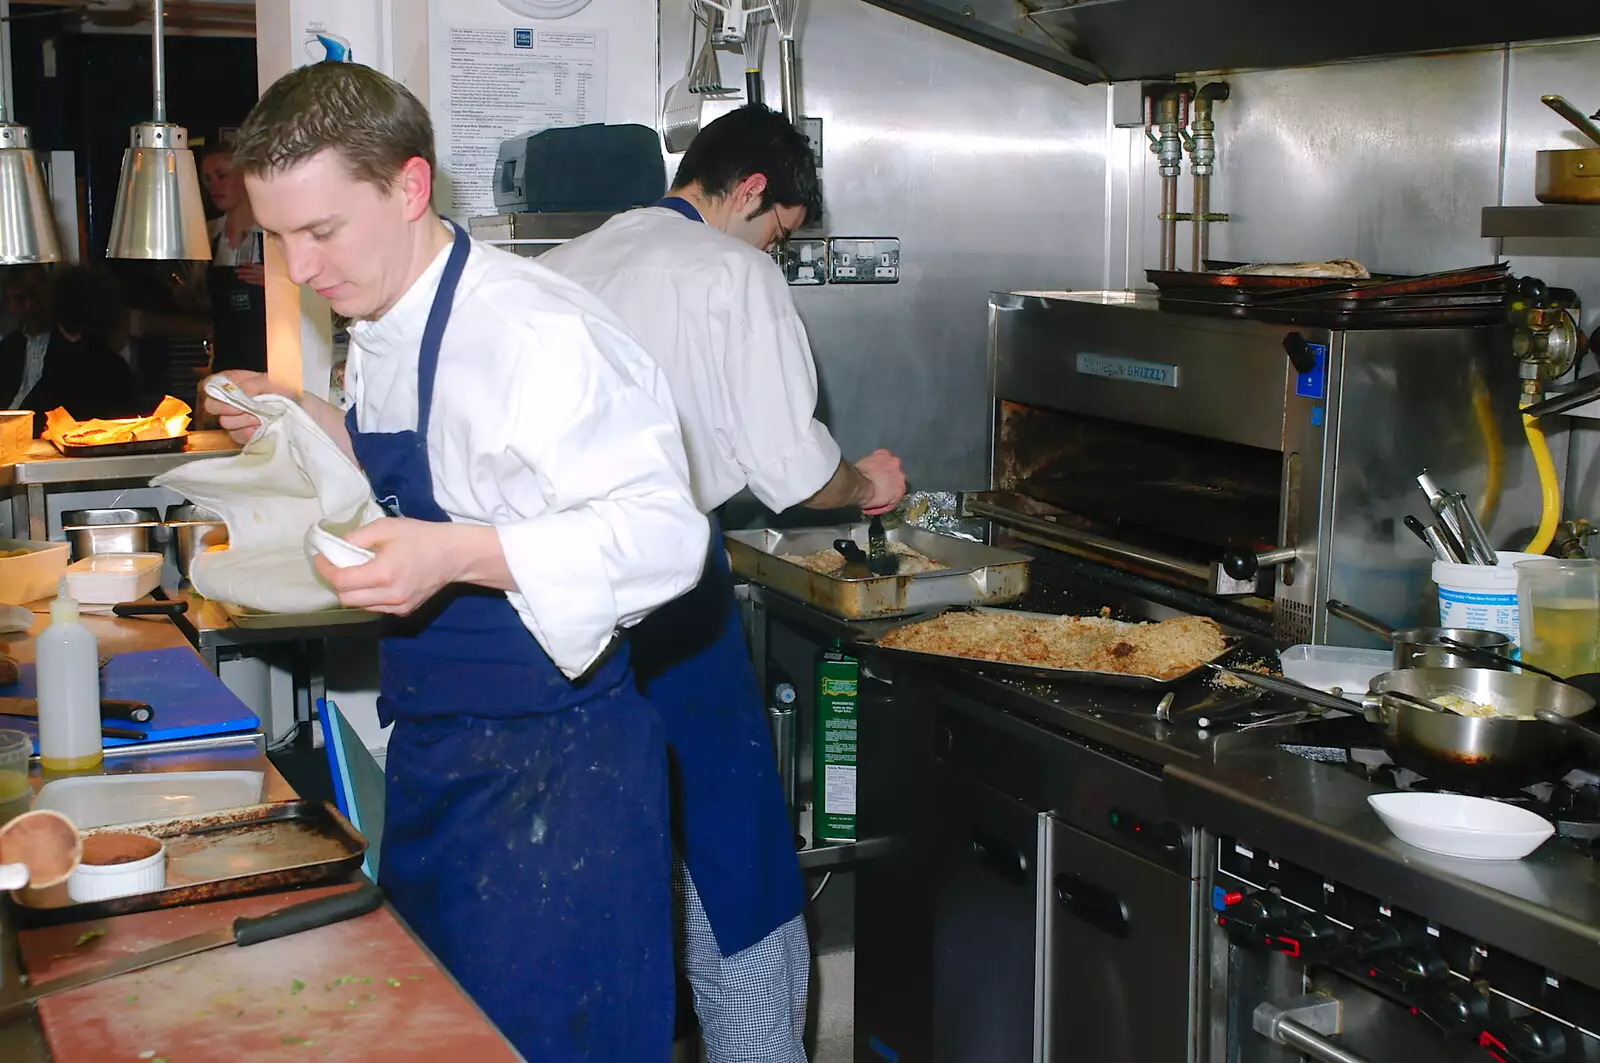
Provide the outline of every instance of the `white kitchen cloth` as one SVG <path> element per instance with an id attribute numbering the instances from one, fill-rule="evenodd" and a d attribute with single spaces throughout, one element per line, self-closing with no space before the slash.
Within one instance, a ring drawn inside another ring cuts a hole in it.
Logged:
<path id="1" fill-rule="evenodd" d="M 166 487 L 220 516 L 228 526 L 228 548 L 201 554 L 192 563 L 190 577 L 196 589 L 207 598 L 265 612 L 282 613 L 312 612 L 339 607 L 337 595 L 317 574 L 305 544 L 309 528 L 319 524 L 338 536 L 385 516 L 361 470 L 295 401 L 273 393 L 250 397 L 225 377 L 213 376 L 204 383 L 206 393 L 257 416 L 263 425 L 238 455 L 189 462 L 154 479 L 151 485 Z"/>

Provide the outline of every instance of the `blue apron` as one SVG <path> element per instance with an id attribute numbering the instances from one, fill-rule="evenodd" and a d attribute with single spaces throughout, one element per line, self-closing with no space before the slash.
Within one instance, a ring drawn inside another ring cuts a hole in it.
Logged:
<path id="1" fill-rule="evenodd" d="M 803 911 L 804 895 L 791 826 L 776 769 L 767 719 L 739 616 L 720 530 L 715 518 L 702 581 L 691 592 L 653 612 L 634 629 L 630 640 L 641 687 L 665 723 L 670 756 L 674 839 L 694 883 L 722 954 L 729 957 L 756 943 Z M 696 208 L 677 196 L 655 203 L 702 222 Z"/>
<path id="2" fill-rule="evenodd" d="M 540 1063 L 664 1063 L 670 1056 L 674 1011 L 665 745 L 659 716 L 637 691 L 624 644 L 575 684 L 553 665 L 502 593 L 458 585 L 448 588 L 381 642 L 380 720 L 395 723 L 388 751 L 381 884 L 395 908 L 525 1058 Z M 418 365 L 418 423 L 415 432 L 361 433 L 354 409 L 347 417 L 353 448 L 378 498 L 399 515 L 433 522 L 451 519 L 436 503 L 426 442 L 441 342 L 471 242 L 458 226 L 422 339 Z"/>

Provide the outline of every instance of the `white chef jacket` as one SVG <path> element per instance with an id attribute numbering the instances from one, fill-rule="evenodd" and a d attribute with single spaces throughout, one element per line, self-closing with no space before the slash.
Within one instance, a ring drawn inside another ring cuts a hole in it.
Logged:
<path id="1" fill-rule="evenodd" d="M 648 207 L 619 215 L 592 232 L 545 252 L 538 261 L 593 291 L 631 330 L 669 378 L 687 449 L 695 500 L 708 513 L 747 486 L 767 507 L 779 512 L 807 499 L 828 484 L 840 461 L 840 447 L 814 415 L 817 399 L 816 373 L 808 339 L 781 271 L 767 254 L 714 228 L 666 208 Z"/>
<path id="2" fill-rule="evenodd" d="M 506 596 L 553 662 L 569 677 L 579 676 L 598 658 L 616 628 L 634 625 L 652 609 L 692 588 L 700 578 L 709 530 L 690 493 L 687 466 L 667 382 L 658 368 L 595 297 L 533 262 L 474 241 L 454 298 L 453 311 L 442 343 L 427 440 L 435 500 L 454 521 L 495 527 L 517 589 Z M 447 247 L 381 319 L 353 324 L 345 378 L 363 432 L 414 431 L 417 420 L 417 365 L 424 326 L 449 252 Z"/>

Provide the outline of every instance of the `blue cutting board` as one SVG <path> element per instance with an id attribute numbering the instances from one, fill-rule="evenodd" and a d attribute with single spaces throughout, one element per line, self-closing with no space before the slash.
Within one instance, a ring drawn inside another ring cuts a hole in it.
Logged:
<path id="1" fill-rule="evenodd" d="M 154 719 L 144 724 L 121 721 L 105 721 L 106 726 L 147 732 L 146 743 L 257 730 L 258 718 L 221 680 L 190 647 L 179 647 L 156 651 L 130 653 L 112 656 L 102 673 L 102 697 L 148 702 L 154 710 Z M 35 665 L 23 664 L 18 684 L 0 688 L 0 696 L 36 697 Z M 0 715 L 0 729 L 20 730 L 33 736 L 37 753 L 37 725 L 33 719 Z M 103 738 L 105 748 L 141 744 L 131 739 Z"/>

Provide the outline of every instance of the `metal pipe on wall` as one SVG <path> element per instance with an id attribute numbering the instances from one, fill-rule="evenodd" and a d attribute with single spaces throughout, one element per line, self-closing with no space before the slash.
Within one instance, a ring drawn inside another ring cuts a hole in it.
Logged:
<path id="1" fill-rule="evenodd" d="M 1152 152 L 1158 156 L 1161 185 L 1160 236 L 1159 268 L 1168 271 L 1176 268 L 1177 185 L 1181 173 L 1184 148 L 1182 140 L 1192 84 L 1155 86 L 1149 90 L 1154 103 L 1147 109 L 1147 119 L 1152 120 L 1159 134 L 1146 129 Z"/>
<path id="2" fill-rule="evenodd" d="M 1226 215 L 1213 215 L 1210 210 L 1210 182 L 1216 158 L 1215 126 L 1212 113 L 1214 102 L 1228 98 L 1230 88 L 1226 82 L 1210 82 L 1195 95 L 1193 120 L 1188 144 L 1191 156 L 1191 169 L 1194 179 L 1194 201 L 1192 215 L 1192 270 L 1201 272 L 1209 255 L 1209 223 L 1226 219 Z"/>

